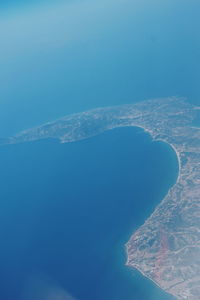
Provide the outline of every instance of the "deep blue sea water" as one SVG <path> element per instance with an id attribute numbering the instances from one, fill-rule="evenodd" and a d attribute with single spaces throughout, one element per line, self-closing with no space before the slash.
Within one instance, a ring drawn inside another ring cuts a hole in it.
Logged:
<path id="1" fill-rule="evenodd" d="M 62 297 L 61 293 L 69 293 L 77 300 L 169 300 L 170 298 L 138 273 L 125 267 L 124 244 L 136 228 L 141 225 L 164 196 L 169 187 L 175 180 L 177 173 L 177 161 L 174 153 L 166 144 L 152 142 L 148 136 L 135 129 L 126 128 L 112 131 L 91 139 L 75 143 L 62 145 L 54 141 L 45 141 L 0 148 L 0 236 L 1 240 L 0 259 L 0 300 L 46 300 L 44 293 L 56 294 L 56 300 L 71 300 L 66 294 Z M 14 134 L 21 130 L 53 120 L 67 114 L 98 107 L 131 103 L 147 99 L 175 95 L 187 97 L 190 102 L 200 105 L 199 31 L 200 25 L 200 2 L 195 0 L 123 0 L 0 0 L 0 137 L 6 137 Z"/>
<path id="2" fill-rule="evenodd" d="M 56 292 L 62 288 L 78 300 L 171 300 L 172 298 L 164 293 L 137 272 L 128 268 L 124 265 L 126 260 L 124 245 L 135 229 L 143 223 L 163 197 L 171 185 L 175 182 L 177 174 L 177 163 L 176 156 L 172 149 L 166 144 L 152 141 L 150 137 L 141 130 L 136 128 L 123 128 L 110 131 L 90 139 L 68 144 L 60 144 L 56 141 L 51 140 L 7 146 L 0 148 L 0 227 L 1 247 L 0 264 L 0 299 L 7 300 L 47 300 L 42 293 L 48 289 L 50 294 L 54 285 Z M 71 298 L 52 297 L 47 299 L 71 300 Z"/>

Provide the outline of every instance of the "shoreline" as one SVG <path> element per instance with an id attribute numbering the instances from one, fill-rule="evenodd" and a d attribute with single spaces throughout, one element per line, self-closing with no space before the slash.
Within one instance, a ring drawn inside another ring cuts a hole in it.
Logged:
<path id="1" fill-rule="evenodd" d="M 61 142 L 70 142 L 88 138 L 118 127 L 137 127 L 142 129 L 144 133 L 148 133 L 153 141 L 159 141 L 165 143 L 175 151 L 178 163 L 178 172 L 176 181 L 169 189 L 167 193 L 160 201 L 151 214 L 140 227 L 133 231 L 136 232 L 130 236 L 129 241 L 125 244 L 127 260 L 126 266 L 136 269 L 145 277 L 154 282 L 157 286 L 163 290 L 170 288 L 175 296 L 179 299 L 188 299 L 199 300 L 193 289 L 198 290 L 198 296 L 200 292 L 200 288 L 196 281 L 199 277 L 200 268 L 198 262 L 200 259 L 200 250 L 198 246 L 191 248 L 193 241 L 199 240 L 199 234 L 200 228 L 198 216 L 200 215 L 199 189 L 200 155 L 200 133 L 199 129 L 194 128 L 193 123 L 197 116 L 196 112 L 200 107 L 193 106 L 183 99 L 176 97 L 168 97 L 143 101 L 130 105 L 102 108 L 92 110 L 76 114 L 70 115 L 52 122 L 47 123 L 37 127 L 23 131 L 14 136 L 7 139 L 7 144 L 27 142 L 50 138 L 59 140 Z M 142 262 L 145 254 L 145 272 L 148 274 L 155 272 L 155 277 L 157 282 L 142 272 L 139 267 L 132 266 L 130 261 L 135 261 L 137 266 Z M 130 239 L 137 231 L 137 243 Z M 178 287 L 182 279 L 183 284 Z M 163 288 L 160 287 L 161 282 Z"/>
<path id="2" fill-rule="evenodd" d="M 143 276 L 152 282 L 160 289 L 169 295 L 173 297 L 175 298 L 173 299 L 179 299 L 172 294 L 161 287 L 155 280 L 148 276 L 138 267 L 134 265 L 129 264 L 128 244 L 130 239 L 131 239 L 140 227 L 144 225 L 147 221 L 154 213 L 158 207 L 159 206 L 164 202 L 166 198 L 169 194 L 172 188 L 173 190 L 178 183 L 179 183 L 181 176 L 181 166 L 180 153 L 173 144 L 163 139 L 157 139 L 153 137 L 150 131 L 145 128 L 141 127 L 139 127 L 143 129 L 145 133 L 148 133 L 151 137 L 154 142 L 159 141 L 165 143 L 171 147 L 175 153 L 177 158 L 178 164 L 178 173 L 176 181 L 169 189 L 167 193 L 163 199 L 158 204 L 153 211 L 149 216 L 144 222 L 143 224 L 138 227 L 130 237 L 126 243 L 124 244 L 126 257 L 126 261 L 125 266 L 131 269 L 135 269 L 136 270 Z M 133 127 L 137 127 L 139 126 L 134 126 L 133 124 Z"/>
<path id="3" fill-rule="evenodd" d="M 149 280 L 150 281 L 157 287 L 161 290 L 163 291 L 170 296 L 174 297 L 174 300 L 177 299 L 179 298 L 177 298 L 172 294 L 163 289 L 158 283 L 151 278 L 149 277 L 141 271 L 138 267 L 129 265 L 130 264 L 126 263 L 125 266 L 131 269 L 135 270 L 141 274 L 144 278 Z"/>

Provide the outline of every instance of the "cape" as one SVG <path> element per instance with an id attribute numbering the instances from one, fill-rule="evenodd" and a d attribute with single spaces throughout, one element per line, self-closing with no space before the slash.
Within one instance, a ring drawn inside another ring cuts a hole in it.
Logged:
<path id="1" fill-rule="evenodd" d="M 34 128 L 23 131 L 11 137 L 0 140 L 1 145 L 13 144 L 51 138 L 58 139 L 62 144 L 92 137 L 108 130 L 119 127 L 130 126 L 140 127 L 151 136 L 153 140 L 166 142 L 175 150 L 178 159 L 179 171 L 177 181 L 144 224 L 133 233 L 126 245 L 127 257 L 127 266 L 138 269 L 142 274 L 150 279 L 162 289 L 181 300 L 199 300 L 200 290 L 200 128 L 194 125 L 200 116 L 200 107 L 189 104 L 186 100 L 174 97 L 155 99 L 122 106 L 99 108 L 85 112 L 70 115 Z"/>

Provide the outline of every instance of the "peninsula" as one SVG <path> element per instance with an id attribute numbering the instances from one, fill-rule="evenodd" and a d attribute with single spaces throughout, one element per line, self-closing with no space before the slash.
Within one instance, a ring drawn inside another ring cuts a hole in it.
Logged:
<path id="1" fill-rule="evenodd" d="M 143 274 L 165 291 L 180 300 L 200 300 L 200 294 L 200 128 L 196 127 L 195 123 L 200 116 L 200 107 L 193 106 L 183 99 L 172 97 L 168 98 L 149 100 L 128 105 L 95 109 L 90 111 L 74 114 L 19 133 L 14 136 L 0 140 L 0 145 L 6 145 L 52 138 L 57 139 L 62 143 L 77 141 L 88 138 L 117 127 L 130 126 L 140 127 L 151 136 L 153 140 L 166 142 L 173 148 L 177 155 L 179 166 L 179 173 L 177 181 L 144 224 L 135 231 L 126 244 L 127 258 L 127 266 L 138 269 Z"/>

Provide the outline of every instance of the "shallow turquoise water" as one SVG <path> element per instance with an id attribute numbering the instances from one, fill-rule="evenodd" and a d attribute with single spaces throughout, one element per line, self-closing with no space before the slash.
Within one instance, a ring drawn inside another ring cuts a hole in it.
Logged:
<path id="1" fill-rule="evenodd" d="M 46 282 L 48 277 L 78 300 L 105 300 L 109 299 L 118 300 L 167 300 L 172 299 L 135 271 L 125 267 L 125 259 L 124 244 L 134 230 L 143 223 L 163 197 L 169 188 L 175 181 L 177 173 L 177 163 L 175 153 L 165 144 L 152 142 L 149 136 L 134 128 L 123 128 L 108 132 L 94 138 L 69 144 L 60 144 L 55 141 L 45 141 L 0 148 L 0 196 L 1 200 L 0 209 L 0 235 L 2 240 L 0 262 L 1 267 L 0 274 L 0 298 L 6 300 L 37 300 L 47 300 L 40 295 L 35 296 L 35 285 L 39 295 L 44 290 L 49 288 Z"/>

